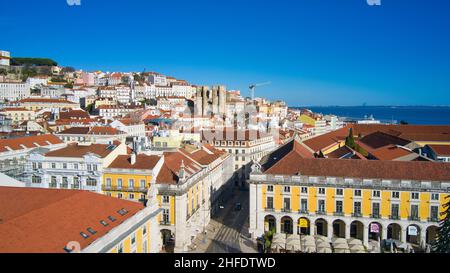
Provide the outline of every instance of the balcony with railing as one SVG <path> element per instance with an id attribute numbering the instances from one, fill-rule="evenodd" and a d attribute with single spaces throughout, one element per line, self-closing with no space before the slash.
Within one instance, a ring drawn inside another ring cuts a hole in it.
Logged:
<path id="1" fill-rule="evenodd" d="M 362 213 L 360 212 L 354 212 L 353 214 L 352 212 L 352 217 L 358 217 L 358 218 L 362 217 Z"/>
<path id="2" fill-rule="evenodd" d="M 389 219 L 394 220 L 399 220 L 400 218 L 398 214 L 393 214 L 391 215 L 390 215 Z"/>
<path id="3" fill-rule="evenodd" d="M 300 214 L 308 214 L 309 212 L 309 210 L 304 208 L 301 208 L 299 211 Z"/>
<path id="4" fill-rule="evenodd" d="M 372 218 L 378 219 L 381 218 L 380 213 L 374 212 L 376 213 L 372 213 L 371 215 L 371 219 Z"/>
<path id="5" fill-rule="evenodd" d="M 111 191 L 130 192 L 138 192 L 145 193 L 149 190 L 147 188 L 137 187 L 127 187 L 119 186 L 107 185 L 103 185 L 102 188 L 103 191 Z"/>
<path id="6" fill-rule="evenodd" d="M 336 211 L 335 213 L 334 211 L 334 216 L 344 216 L 344 212 L 340 211 Z"/>
<path id="7" fill-rule="evenodd" d="M 432 216 L 428 218 L 428 222 L 440 222 L 440 220 L 438 216 Z"/>
<path id="8" fill-rule="evenodd" d="M 419 215 L 412 215 L 408 217 L 408 220 L 413 221 L 418 221 L 421 219 L 417 216 Z"/>
<path id="9" fill-rule="evenodd" d="M 326 215 L 327 214 L 325 210 L 317 210 L 316 213 L 318 215 Z"/>

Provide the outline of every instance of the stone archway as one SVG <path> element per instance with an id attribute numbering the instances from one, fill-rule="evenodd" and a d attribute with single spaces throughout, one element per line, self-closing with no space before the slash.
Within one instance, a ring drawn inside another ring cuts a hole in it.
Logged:
<path id="1" fill-rule="evenodd" d="M 297 227 L 298 226 L 297 234 L 308 235 L 310 235 L 310 229 L 311 223 L 309 219 L 305 217 L 302 217 L 298 219 Z"/>
<path id="2" fill-rule="evenodd" d="M 357 221 L 353 221 L 350 226 L 350 237 L 358 239 L 362 241 L 364 238 L 364 225 L 362 222 L 355 220 Z"/>
<path id="3" fill-rule="evenodd" d="M 398 240 L 400 241 L 402 237 L 402 228 L 399 224 L 395 223 L 391 223 L 393 224 L 389 224 L 387 228 L 387 234 L 386 238 L 389 239 Z"/>
<path id="4" fill-rule="evenodd" d="M 276 227 L 276 219 L 275 217 L 271 215 L 266 215 L 264 219 L 264 230 L 265 232 L 272 231 L 272 229 L 275 233 L 277 232 Z"/>
<path id="5" fill-rule="evenodd" d="M 429 226 L 426 230 L 426 243 L 431 245 L 432 244 L 433 244 L 437 237 L 439 227 L 437 226 Z"/>
<path id="6" fill-rule="evenodd" d="M 333 236 L 340 238 L 345 238 L 346 234 L 345 235 L 346 226 L 345 222 L 342 220 L 338 219 L 333 222 Z"/>
<path id="7" fill-rule="evenodd" d="M 406 242 L 413 244 L 420 245 L 420 237 L 421 229 L 418 225 L 412 224 L 413 225 L 409 225 L 406 230 Z"/>
<path id="8" fill-rule="evenodd" d="M 372 222 L 369 224 L 368 235 L 369 240 L 374 240 L 376 241 L 381 240 L 382 236 L 383 236 L 382 231 L 382 225 L 378 222 Z"/>
<path id="9" fill-rule="evenodd" d="M 321 218 L 320 218 L 315 221 L 315 234 L 318 235 L 327 236 L 328 232 L 328 223 L 325 219 Z"/>
<path id="10" fill-rule="evenodd" d="M 281 218 L 281 232 L 287 234 L 293 234 L 293 222 L 292 218 L 288 216 L 285 216 Z"/>

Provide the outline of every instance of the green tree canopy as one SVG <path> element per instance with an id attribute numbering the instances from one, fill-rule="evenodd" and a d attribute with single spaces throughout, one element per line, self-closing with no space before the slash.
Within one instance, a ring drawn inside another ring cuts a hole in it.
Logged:
<path id="1" fill-rule="evenodd" d="M 440 226 L 438 230 L 437 238 L 432 247 L 433 252 L 440 253 L 450 253 L 450 197 L 447 197 L 449 200 L 444 206 L 445 211 L 441 214 L 445 218 L 440 222 Z"/>
<path id="2" fill-rule="evenodd" d="M 354 129 L 350 128 L 348 137 L 346 138 L 345 145 L 353 149 L 355 148 L 356 144 L 355 145 L 355 140 L 353 134 L 353 130 Z"/>
<path id="3" fill-rule="evenodd" d="M 28 65 L 33 66 L 56 66 L 59 64 L 58 63 L 51 59 L 45 58 L 24 58 L 16 57 L 11 59 L 11 65 L 16 66 Z"/>

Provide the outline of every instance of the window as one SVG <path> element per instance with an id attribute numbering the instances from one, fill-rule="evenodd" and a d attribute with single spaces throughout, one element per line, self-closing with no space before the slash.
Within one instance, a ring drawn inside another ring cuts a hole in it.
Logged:
<path id="1" fill-rule="evenodd" d="M 380 195 L 380 191 L 376 190 L 372 192 L 372 196 L 374 197 L 378 197 L 379 199 Z"/>
<path id="2" fill-rule="evenodd" d="M 141 181 L 140 179 L 140 187 L 141 189 L 145 189 L 146 187 L 146 182 L 143 178 Z"/>
<path id="3" fill-rule="evenodd" d="M 417 192 L 412 192 L 411 195 L 411 199 L 414 200 L 419 200 L 419 193 Z"/>
<path id="4" fill-rule="evenodd" d="M 319 200 L 318 203 L 318 212 L 321 213 L 325 213 L 325 200 Z"/>
<path id="5" fill-rule="evenodd" d="M 291 192 L 290 191 L 290 187 L 289 186 L 285 186 L 284 188 L 284 192 L 287 193 Z"/>
<path id="6" fill-rule="evenodd" d="M 357 215 L 361 215 L 361 202 L 354 202 L 354 214 Z"/>
<path id="7" fill-rule="evenodd" d="M 93 171 L 97 171 L 98 169 L 97 165 L 95 164 L 93 164 L 92 167 L 93 167 Z"/>
<path id="8" fill-rule="evenodd" d="M 418 211 L 419 213 L 418 205 L 411 205 L 411 220 L 418 220 Z"/>
<path id="9" fill-rule="evenodd" d="M 342 213 L 343 211 L 343 202 L 339 200 L 337 201 L 336 202 L 336 213 Z"/>
<path id="10" fill-rule="evenodd" d="M 76 163 L 74 163 L 73 166 L 75 170 L 78 170 L 79 169 L 79 165 Z"/>
<path id="11" fill-rule="evenodd" d="M 57 184 L 57 180 L 56 176 L 51 176 L 51 182 L 50 187 L 56 188 Z"/>
<path id="12" fill-rule="evenodd" d="M 32 183 L 38 184 L 42 182 L 40 181 L 42 181 L 40 176 L 37 176 L 33 175 L 32 178 Z"/>
<path id="13" fill-rule="evenodd" d="M 400 218 L 399 217 L 399 204 L 392 204 L 391 207 L 391 218 L 396 219 Z"/>
<path id="14" fill-rule="evenodd" d="M 111 188 L 112 182 L 111 178 L 107 178 L 106 180 L 106 184 L 107 188 Z"/>
<path id="15" fill-rule="evenodd" d="M 121 199 L 122 199 L 123 196 L 122 193 L 118 193 L 118 198 Z"/>
<path id="16" fill-rule="evenodd" d="M 132 200 L 134 200 L 134 194 L 132 193 L 129 194 L 129 199 Z"/>
<path id="17" fill-rule="evenodd" d="M 291 209 L 290 202 L 290 198 L 284 198 L 284 203 L 283 201 L 284 206 L 285 207 L 283 207 L 285 211 L 290 211 Z"/>
<path id="18" fill-rule="evenodd" d="M 274 188 L 273 189 L 273 185 L 268 185 L 267 188 L 268 193 L 269 192 L 273 192 Z"/>
<path id="19" fill-rule="evenodd" d="M 431 200 L 436 201 L 440 200 L 439 199 L 439 193 L 432 193 L 431 196 Z"/>
<path id="20" fill-rule="evenodd" d="M 432 221 L 437 221 L 438 219 L 439 211 L 439 207 L 437 206 L 431 206 L 430 209 L 430 217 Z"/>
<path id="21" fill-rule="evenodd" d="M 75 176 L 74 178 L 73 176 L 73 187 L 74 189 L 78 189 L 80 188 L 80 184 L 79 177 Z"/>
<path id="22" fill-rule="evenodd" d="M 117 181 L 117 186 L 120 190 L 123 186 L 123 180 L 119 178 Z"/>
<path id="23" fill-rule="evenodd" d="M 306 187 L 302 187 L 301 189 L 301 193 L 308 193 L 308 188 Z"/>
<path id="24" fill-rule="evenodd" d="M 339 196 L 343 196 L 343 189 L 336 189 L 336 195 Z"/>
<path id="25" fill-rule="evenodd" d="M 133 189 L 135 187 L 134 183 L 134 179 L 129 179 L 128 183 L 128 187 L 129 189 Z"/>
<path id="26" fill-rule="evenodd" d="M 62 183 L 61 187 L 64 188 L 68 188 L 68 178 L 66 177 L 62 177 Z"/>
<path id="27" fill-rule="evenodd" d="M 147 227 L 145 224 L 142 228 L 143 232 L 142 230 L 143 235 L 146 235 L 147 233 Z"/>
<path id="28" fill-rule="evenodd" d="M 133 247 L 136 243 L 136 235 L 134 232 L 131 236 L 131 245 L 133 245 Z"/>
<path id="29" fill-rule="evenodd" d="M 123 253 L 123 243 L 120 243 L 118 246 L 118 253 Z"/>
<path id="30" fill-rule="evenodd" d="M 267 197 L 267 209 L 274 209 L 273 204 L 273 197 Z"/>
<path id="31" fill-rule="evenodd" d="M 324 195 L 325 193 L 325 188 L 319 188 L 319 194 Z"/>
<path id="32" fill-rule="evenodd" d="M 372 216 L 376 218 L 378 218 L 380 214 L 380 203 L 373 203 L 372 206 Z"/>
<path id="33" fill-rule="evenodd" d="M 37 169 L 37 163 L 33 162 L 32 165 L 32 169 L 35 170 Z"/>
<path id="34" fill-rule="evenodd" d="M 395 191 L 394 191 L 392 193 L 392 198 L 395 199 L 399 199 L 399 195 L 400 197 L 399 192 Z"/>
<path id="35" fill-rule="evenodd" d="M 51 167 L 52 169 L 56 169 L 56 163 L 51 163 Z"/>
<path id="36" fill-rule="evenodd" d="M 63 169 L 67 169 L 67 163 L 63 163 L 63 165 L 62 163 Z"/>
<path id="37" fill-rule="evenodd" d="M 169 224 L 170 222 L 170 210 L 168 209 L 163 209 L 163 223 L 165 224 Z"/>
<path id="38" fill-rule="evenodd" d="M 97 186 L 97 181 L 96 179 L 88 178 L 86 180 L 86 185 L 89 187 L 93 187 Z"/>
<path id="39" fill-rule="evenodd" d="M 88 171 L 92 171 L 92 167 L 91 164 L 87 164 L 87 169 Z"/>
<path id="40" fill-rule="evenodd" d="M 357 189 L 355 190 L 354 191 L 354 195 L 360 197 L 361 195 L 361 190 Z"/>
<path id="41" fill-rule="evenodd" d="M 167 204 L 170 202 L 170 197 L 168 196 L 163 196 L 162 199 L 162 203 Z"/>
<path id="42" fill-rule="evenodd" d="M 308 211 L 308 199 L 301 199 L 301 211 L 305 213 Z"/>

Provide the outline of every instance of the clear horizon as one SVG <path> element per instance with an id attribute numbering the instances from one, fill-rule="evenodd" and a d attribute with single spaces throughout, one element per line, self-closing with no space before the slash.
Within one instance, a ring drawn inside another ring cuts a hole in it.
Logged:
<path id="1" fill-rule="evenodd" d="M 255 95 L 273 100 L 285 100 L 290 107 L 306 105 L 328 106 L 360 106 L 365 102 L 368 106 L 389 105 L 403 106 L 424 105 L 450 106 L 450 78 L 450 1 L 438 0 L 431 4 L 424 0 L 382 1 L 381 6 L 368 6 L 365 0 L 340 1 L 336 0 L 299 1 L 285 0 L 278 2 L 248 0 L 243 3 L 236 0 L 214 3 L 203 0 L 192 2 L 169 0 L 163 2 L 134 0 L 123 2 L 82 0 L 80 6 L 68 6 L 65 0 L 15 1 L 3 4 L 0 13 L 0 26 L 2 30 L 1 50 L 8 50 L 15 57 L 41 57 L 54 59 L 61 65 L 85 70 L 126 71 L 156 71 L 202 85 L 223 84 L 231 90 L 240 90 L 243 96 L 249 96 L 248 85 L 271 80 L 271 85 L 258 88 Z"/>

